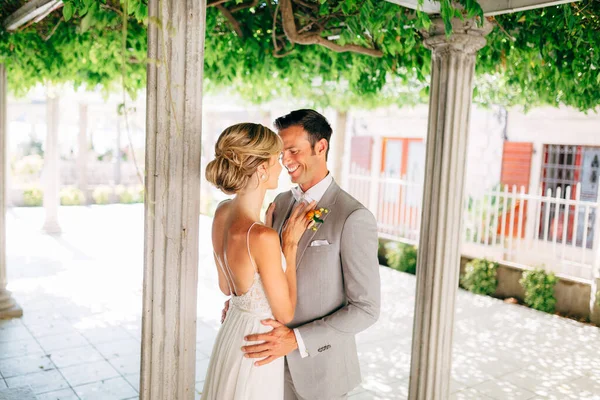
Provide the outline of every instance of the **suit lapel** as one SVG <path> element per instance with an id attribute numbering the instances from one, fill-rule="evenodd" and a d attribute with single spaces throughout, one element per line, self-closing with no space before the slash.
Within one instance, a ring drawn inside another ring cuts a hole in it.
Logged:
<path id="1" fill-rule="evenodd" d="M 283 226 L 290 214 L 293 206 L 295 202 L 295 200 L 291 192 L 287 192 L 286 195 L 289 196 L 286 200 L 285 198 L 281 201 L 284 211 L 280 216 L 281 217 L 277 217 L 276 230 L 281 238 L 281 234 Z"/>
<path id="2" fill-rule="evenodd" d="M 322 216 L 323 223 L 319 224 L 317 231 L 310 229 L 305 232 L 299 241 L 296 262 L 296 268 L 298 268 L 305 252 L 309 244 L 318 230 L 323 228 L 326 220 L 333 211 L 332 205 L 334 205 L 340 190 L 339 186 L 333 181 L 325 193 L 320 201 L 315 208 L 328 208 L 330 212 Z"/>

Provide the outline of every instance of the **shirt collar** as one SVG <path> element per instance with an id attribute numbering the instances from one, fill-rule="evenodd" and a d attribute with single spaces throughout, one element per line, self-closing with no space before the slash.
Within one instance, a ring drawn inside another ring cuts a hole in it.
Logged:
<path id="1" fill-rule="evenodd" d="M 312 200 L 316 201 L 318 203 L 322 198 L 325 193 L 333 181 L 333 178 L 330 172 L 327 176 L 320 181 L 305 192 L 304 192 L 298 187 L 299 191 Z"/>

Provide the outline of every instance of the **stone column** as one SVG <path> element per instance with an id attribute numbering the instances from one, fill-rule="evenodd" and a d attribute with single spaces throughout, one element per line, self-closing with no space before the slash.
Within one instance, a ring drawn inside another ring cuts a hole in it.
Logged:
<path id="1" fill-rule="evenodd" d="M 45 212 L 45 221 L 42 229 L 47 233 L 52 234 L 59 234 L 61 229 L 58 223 L 58 210 L 60 203 L 60 179 L 58 127 L 59 98 L 50 92 L 47 98 L 47 110 L 46 114 L 47 128 L 47 133 L 44 151 L 43 184 L 43 205 Z"/>
<path id="2" fill-rule="evenodd" d="M 89 200 L 87 180 L 87 167 L 88 161 L 89 143 L 87 137 L 88 115 L 88 105 L 83 103 L 79 104 L 79 128 L 78 143 L 77 166 L 77 183 L 78 187 L 84 194 L 86 204 L 89 204 Z"/>
<path id="3" fill-rule="evenodd" d="M 119 116 L 116 121 L 116 128 L 115 155 L 114 181 L 115 186 L 121 184 L 121 126 L 121 121 Z"/>
<path id="4" fill-rule="evenodd" d="M 147 89 L 147 124 L 145 178 L 145 244 L 143 302 L 141 376 L 140 395 L 141 400 L 193 400 L 195 393 L 196 314 L 199 238 L 199 195 L 202 119 L 202 87 L 206 1 L 150 0 L 149 6 Z"/>
<path id="5" fill-rule="evenodd" d="M 590 318 L 591 322 L 599 326 L 600 326 L 600 275 L 597 271 L 593 279 L 591 287 L 590 308 Z"/>
<path id="6" fill-rule="evenodd" d="M 4 64 L 0 64 L 0 319 L 19 317 L 23 316 L 23 311 L 12 297 L 11 292 L 6 289 L 7 285 L 6 250 L 6 217 L 7 179 L 8 173 L 7 169 L 8 163 L 7 136 L 8 138 L 7 125 L 7 89 L 6 72 Z"/>
<path id="7" fill-rule="evenodd" d="M 380 192 L 380 183 L 382 179 L 382 170 L 381 166 L 382 162 L 383 142 L 381 135 L 373 136 L 373 140 L 371 150 L 371 156 L 370 173 L 371 179 L 369 185 L 370 194 L 369 198 L 368 207 L 378 220 L 379 213 L 378 208 Z"/>
<path id="8" fill-rule="evenodd" d="M 472 83 L 476 52 L 486 44 L 484 37 L 491 29 L 487 23 L 483 28 L 477 27 L 473 20 L 453 20 L 453 34 L 445 36 L 443 20 L 435 18 L 429 31 L 424 33 L 426 47 L 432 50 L 432 72 L 430 88 L 429 114 L 421 229 L 418 255 L 417 276 L 409 398 L 414 400 L 449 399 L 454 313 L 459 277 L 460 249 L 467 141 L 472 93 Z"/>
<path id="9" fill-rule="evenodd" d="M 593 248 L 594 250 L 594 259 L 592 263 L 592 278 L 590 302 L 590 321 L 600 326 L 600 188 L 597 194 L 595 213 L 595 219 L 593 228 L 594 242 Z"/>
<path id="10" fill-rule="evenodd" d="M 333 167 L 332 174 L 337 183 L 341 184 L 343 180 L 343 175 L 342 177 L 343 169 L 344 155 L 347 124 L 347 111 L 336 110 L 336 128 L 332 136 L 331 148 L 328 156 L 333 157 Z"/>

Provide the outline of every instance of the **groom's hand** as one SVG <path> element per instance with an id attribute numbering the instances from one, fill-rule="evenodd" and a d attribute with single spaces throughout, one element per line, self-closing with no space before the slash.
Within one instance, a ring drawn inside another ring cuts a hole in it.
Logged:
<path id="1" fill-rule="evenodd" d="M 272 331 L 261 334 L 254 334 L 246 336 L 244 340 L 252 342 L 257 341 L 265 342 L 260 344 L 250 345 L 242 347 L 246 358 L 263 358 L 255 363 L 256 367 L 270 363 L 278 358 L 286 355 L 298 348 L 298 346 L 294 332 L 290 329 L 276 320 L 270 319 L 261 321 L 262 324 L 273 327 Z"/>

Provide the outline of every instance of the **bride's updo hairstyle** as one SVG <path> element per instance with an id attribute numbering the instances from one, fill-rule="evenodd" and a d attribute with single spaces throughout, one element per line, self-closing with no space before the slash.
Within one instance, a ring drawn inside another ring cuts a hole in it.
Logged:
<path id="1" fill-rule="evenodd" d="M 215 159 L 209 162 L 206 168 L 205 176 L 208 181 L 227 194 L 234 194 L 245 188 L 253 174 L 255 174 L 259 166 L 273 156 L 279 154 L 282 150 L 283 145 L 278 135 L 263 125 L 251 123 L 241 123 L 226 128 L 219 137 L 215 146 Z"/>

